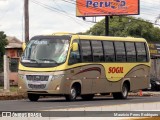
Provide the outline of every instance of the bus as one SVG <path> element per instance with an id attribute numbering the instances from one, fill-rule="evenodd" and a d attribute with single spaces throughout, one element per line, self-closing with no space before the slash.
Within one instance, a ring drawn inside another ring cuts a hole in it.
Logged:
<path id="1" fill-rule="evenodd" d="M 64 96 L 67 101 L 75 101 L 78 95 L 85 100 L 92 100 L 95 95 L 98 94 L 103 95 L 112 94 L 114 99 L 126 99 L 129 92 L 142 89 L 149 88 L 150 80 L 149 81 L 150 67 L 150 58 L 149 49 L 146 40 L 142 38 L 124 37 L 97 36 L 88 35 L 66 34 L 60 33 L 56 33 L 58 34 L 36 36 L 32 37 L 28 44 L 23 46 L 24 51 L 20 60 L 19 65 L 19 69 L 18 73 L 19 77 L 18 86 L 20 92 L 28 94 L 28 99 L 31 101 L 37 101 L 42 96 Z"/>

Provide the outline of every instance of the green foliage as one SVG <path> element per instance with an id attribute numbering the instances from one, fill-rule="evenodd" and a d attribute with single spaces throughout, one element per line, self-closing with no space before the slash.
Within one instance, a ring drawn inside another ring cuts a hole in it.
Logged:
<path id="1" fill-rule="evenodd" d="M 6 37 L 6 36 L 3 31 L 0 31 L 0 72 L 3 68 L 3 56 L 5 52 L 5 47 L 8 43 Z"/>
<path id="2" fill-rule="evenodd" d="M 133 17 L 120 17 L 116 16 L 112 18 L 110 18 L 109 27 L 109 35 L 112 36 L 124 36 L 140 37 L 144 38 L 148 41 L 159 41 L 160 39 L 160 28 L 154 27 L 152 23 L 149 22 L 139 18 L 137 19 Z M 102 20 L 96 24 L 86 32 L 86 34 L 99 35 L 105 35 L 105 21 L 104 19 Z"/>

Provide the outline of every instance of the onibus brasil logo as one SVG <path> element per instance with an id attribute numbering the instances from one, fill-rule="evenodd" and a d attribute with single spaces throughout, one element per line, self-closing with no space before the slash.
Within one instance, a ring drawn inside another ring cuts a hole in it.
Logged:
<path id="1" fill-rule="evenodd" d="M 86 0 L 86 6 L 87 8 L 91 7 L 96 8 L 105 8 L 120 9 L 126 9 L 127 8 L 126 4 L 126 0 L 104 0 L 100 1 L 92 0 Z"/>

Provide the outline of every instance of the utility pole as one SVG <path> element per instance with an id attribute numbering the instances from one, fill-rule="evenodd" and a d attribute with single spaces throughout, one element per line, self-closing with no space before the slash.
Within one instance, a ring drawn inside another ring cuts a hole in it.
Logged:
<path id="1" fill-rule="evenodd" d="M 105 35 L 108 36 L 109 36 L 109 16 L 105 16 Z"/>
<path id="2" fill-rule="evenodd" d="M 24 0 L 24 15 L 25 29 L 25 42 L 26 44 L 29 40 L 29 0 Z"/>

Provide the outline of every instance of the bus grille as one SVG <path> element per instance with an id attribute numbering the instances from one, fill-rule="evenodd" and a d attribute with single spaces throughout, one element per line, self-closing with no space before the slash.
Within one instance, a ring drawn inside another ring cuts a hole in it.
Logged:
<path id="1" fill-rule="evenodd" d="M 28 84 L 28 87 L 32 89 L 44 89 L 46 86 L 46 84 L 37 85 L 33 84 Z"/>
<path id="2" fill-rule="evenodd" d="M 26 75 L 27 80 L 32 81 L 48 81 L 49 77 L 50 76 L 38 75 Z"/>

